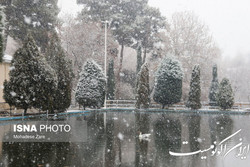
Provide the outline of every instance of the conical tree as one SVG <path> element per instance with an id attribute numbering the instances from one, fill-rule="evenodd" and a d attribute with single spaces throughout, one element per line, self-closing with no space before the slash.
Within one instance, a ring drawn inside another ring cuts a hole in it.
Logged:
<path id="1" fill-rule="evenodd" d="M 228 79 L 226 78 L 225 78 L 220 82 L 219 89 L 217 96 L 217 104 L 224 110 L 232 108 L 233 104 L 234 104 L 234 100 L 233 91 L 230 83 Z"/>
<path id="2" fill-rule="evenodd" d="M 53 97 L 53 109 L 59 111 L 57 112 L 62 112 L 64 111 L 70 106 L 71 102 L 72 80 L 74 76 L 71 63 L 70 61 L 66 59 L 66 56 L 62 47 L 61 46 L 60 40 L 56 34 L 54 34 L 51 38 L 47 49 L 46 50 L 46 58 L 51 67 L 53 68 L 57 76 L 58 84 Z"/>
<path id="3" fill-rule="evenodd" d="M 3 5 L 2 7 L 0 4 L 0 64 L 3 60 L 4 52 L 4 40 L 5 42 L 4 38 L 4 34 L 5 20 L 4 22 L 5 18 Z"/>
<path id="4" fill-rule="evenodd" d="M 193 69 L 192 74 L 190 85 L 190 89 L 188 99 L 186 106 L 191 109 L 196 110 L 201 108 L 201 104 L 200 100 L 201 94 L 200 77 L 200 69 L 199 65 L 195 65 Z"/>
<path id="5" fill-rule="evenodd" d="M 178 60 L 174 59 L 172 56 L 168 56 L 163 59 L 161 64 L 156 73 L 156 80 L 155 85 L 154 96 L 153 97 L 155 102 L 162 104 L 162 108 L 166 107 L 165 106 L 165 105 L 169 105 L 180 102 L 182 95 L 182 85 L 183 73 L 182 69 L 181 64 Z"/>
<path id="6" fill-rule="evenodd" d="M 6 101 L 12 101 L 14 106 L 24 109 L 24 114 L 26 114 L 27 110 L 32 107 L 38 108 L 44 110 L 51 110 L 52 104 L 52 97 L 57 84 L 56 76 L 52 69 L 47 63 L 44 56 L 40 53 L 32 37 L 28 36 L 22 48 L 18 49 L 14 55 L 13 59 L 11 63 L 12 69 L 10 72 L 10 80 L 4 84 L 9 85 L 4 92 L 9 94 L 5 94 L 4 97 L 7 97 Z M 9 97 L 14 98 L 10 99 Z"/>
<path id="7" fill-rule="evenodd" d="M 106 81 L 103 71 L 99 65 L 94 61 L 92 60 L 88 60 L 83 67 L 77 86 L 76 93 L 76 100 L 79 104 L 84 106 L 84 108 L 88 106 L 91 107 L 99 107 L 103 106 L 105 97 L 105 93 Z"/>
<path id="8" fill-rule="evenodd" d="M 138 86 L 137 84 L 136 101 L 136 108 L 141 108 L 142 105 L 142 108 L 149 108 L 150 101 L 150 97 L 149 80 L 149 72 L 147 63 L 145 63 L 141 68 L 141 69 L 137 76 Z"/>
<path id="9" fill-rule="evenodd" d="M 114 100 L 115 96 L 115 81 L 114 66 L 114 62 L 112 59 L 109 63 L 107 83 L 107 100 Z"/>
<path id="10" fill-rule="evenodd" d="M 219 87 L 219 84 L 217 74 L 217 65 L 214 65 L 213 68 L 213 77 L 210 88 L 209 95 L 209 105 L 212 106 L 217 106 L 216 99 Z"/>

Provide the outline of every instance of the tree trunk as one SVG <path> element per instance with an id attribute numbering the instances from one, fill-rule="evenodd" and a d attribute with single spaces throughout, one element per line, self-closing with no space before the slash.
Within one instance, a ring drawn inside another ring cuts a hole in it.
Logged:
<path id="1" fill-rule="evenodd" d="M 162 105 L 162 109 L 166 108 L 165 107 L 165 105 Z"/>
<path id="2" fill-rule="evenodd" d="M 11 112 L 11 105 L 10 108 L 10 117 L 12 115 Z"/>
<path id="3" fill-rule="evenodd" d="M 27 113 L 27 108 L 25 108 L 24 111 L 24 115 L 28 114 Z"/>
<path id="4" fill-rule="evenodd" d="M 144 64 L 146 60 L 146 53 L 147 55 L 146 51 L 146 47 L 145 46 L 144 50 L 143 63 Z"/>
<path id="5" fill-rule="evenodd" d="M 121 73 L 123 60 L 124 45 L 122 42 L 121 47 L 120 58 L 118 71 L 117 80 L 117 90 L 116 88 L 117 94 L 117 99 L 121 98 L 120 97 L 120 88 L 121 82 L 120 84 L 121 80 L 120 73 Z"/>

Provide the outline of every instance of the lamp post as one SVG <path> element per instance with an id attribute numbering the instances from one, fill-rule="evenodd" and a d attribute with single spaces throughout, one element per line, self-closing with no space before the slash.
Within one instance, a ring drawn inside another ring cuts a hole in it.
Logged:
<path id="1" fill-rule="evenodd" d="M 103 22 L 105 23 L 105 53 L 104 60 L 105 58 L 104 63 L 104 73 L 106 80 L 107 78 L 107 74 L 106 70 L 107 62 L 107 27 L 108 21 Z M 104 108 L 106 109 L 107 94 L 106 90 L 105 93 Z M 106 87 L 107 85 L 107 79 L 106 81 Z"/>

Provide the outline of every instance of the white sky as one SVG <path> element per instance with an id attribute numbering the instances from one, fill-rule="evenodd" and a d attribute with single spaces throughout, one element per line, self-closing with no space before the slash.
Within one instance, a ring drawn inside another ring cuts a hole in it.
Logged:
<path id="1" fill-rule="evenodd" d="M 199 16 L 209 27 L 212 33 L 215 40 L 221 49 L 223 56 L 234 56 L 239 53 L 244 54 L 250 56 L 250 0 L 149 0 L 149 5 L 159 8 L 162 14 L 168 18 L 176 11 L 181 11 L 190 10 L 195 12 L 195 14 Z M 70 13 L 75 14 L 81 9 L 75 4 L 76 0 L 59 0 L 59 6 L 62 10 L 62 13 Z"/>

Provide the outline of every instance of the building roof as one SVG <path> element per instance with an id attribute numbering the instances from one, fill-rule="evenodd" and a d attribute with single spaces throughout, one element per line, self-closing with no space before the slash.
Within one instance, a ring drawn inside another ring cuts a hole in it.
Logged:
<path id="1" fill-rule="evenodd" d="M 3 57 L 3 62 L 7 63 L 11 63 L 11 61 L 13 57 L 10 55 L 5 54 Z"/>

